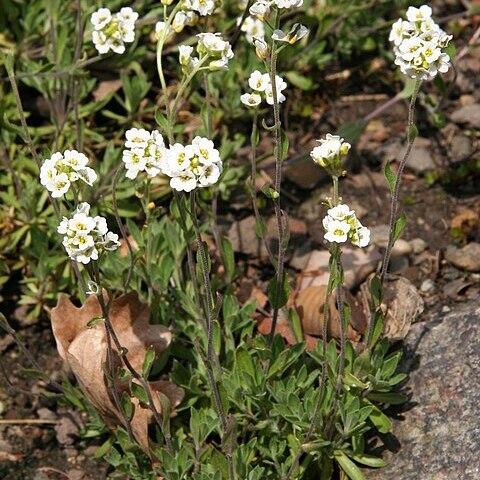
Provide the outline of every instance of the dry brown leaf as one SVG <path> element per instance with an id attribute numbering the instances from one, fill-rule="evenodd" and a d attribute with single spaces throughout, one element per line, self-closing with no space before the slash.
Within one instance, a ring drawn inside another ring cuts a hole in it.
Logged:
<path id="1" fill-rule="evenodd" d="M 424 306 L 424 302 L 415 286 L 408 280 L 404 277 L 395 275 L 387 275 L 384 287 L 382 309 L 385 314 L 385 324 L 383 334 L 391 340 L 396 341 L 403 340 L 409 332 L 412 323 L 414 323 L 419 314 L 423 312 Z"/>
<path id="2" fill-rule="evenodd" d="M 101 81 L 96 88 L 92 93 L 95 100 L 97 102 L 101 101 L 111 93 L 117 92 L 122 86 L 122 81 L 117 79 L 113 80 L 109 80 Z"/>
<path id="3" fill-rule="evenodd" d="M 327 285 L 320 285 L 311 287 L 301 290 L 295 300 L 295 307 L 300 320 L 302 324 L 303 332 L 310 335 L 321 336 L 323 331 L 324 321 L 324 309 Z M 345 300 L 350 306 L 352 310 L 352 318 L 351 323 L 348 327 L 347 338 L 353 341 L 359 341 L 361 336 L 357 328 L 361 332 L 365 331 L 366 321 L 365 315 L 353 296 L 347 291 L 345 291 Z M 336 306 L 335 292 L 330 296 L 329 303 L 329 319 L 327 331 L 329 338 L 340 338 L 339 312 Z"/>
<path id="4" fill-rule="evenodd" d="M 101 309 L 96 296 L 90 296 L 82 307 L 76 308 L 66 296 L 61 295 L 56 307 L 51 312 L 52 327 L 60 355 L 72 370 L 84 392 L 101 415 L 108 426 L 112 428 L 122 423 L 122 416 L 115 404 L 107 383 L 105 372 L 107 360 L 107 339 L 104 323 L 99 323 L 88 329 L 87 324 L 93 318 L 101 315 Z M 159 325 L 149 325 L 149 308 L 140 301 L 135 292 L 113 299 L 109 315 L 113 327 L 122 346 L 128 350 L 127 357 L 135 369 L 140 372 L 148 347 L 153 346 L 157 355 L 165 351 L 171 341 L 171 334 L 166 327 Z M 132 430 L 141 447 L 148 453 L 148 425 L 152 420 L 153 415 L 151 411 L 140 406 L 137 400 L 130 394 L 135 407 L 134 415 L 131 421 Z M 183 397 L 184 391 L 169 381 L 148 382 L 153 399 L 157 399 L 157 392 L 161 392 L 169 398 L 173 409 L 180 403 Z M 116 379 L 115 386 L 120 396 L 124 392 L 129 392 L 129 382 Z M 117 350 L 113 346 L 113 360 L 115 368 L 120 367 L 122 362 Z M 156 402 L 157 411 L 161 411 L 160 403 Z"/>

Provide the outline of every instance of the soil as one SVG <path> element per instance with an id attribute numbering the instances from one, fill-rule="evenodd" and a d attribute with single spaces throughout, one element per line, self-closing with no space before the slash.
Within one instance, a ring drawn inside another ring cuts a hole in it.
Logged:
<path id="1" fill-rule="evenodd" d="M 426 320 L 436 311 L 449 309 L 454 310 L 462 303 L 478 296 L 480 289 L 479 274 L 459 270 L 444 259 L 445 250 L 452 245 L 460 246 L 473 241 L 480 241 L 479 224 L 452 237 L 452 222 L 465 208 L 480 213 L 480 170 L 473 168 L 465 174 L 460 171 L 469 159 L 478 159 L 478 130 L 448 121 L 451 113 L 467 102 L 478 102 L 480 55 L 476 49 L 458 65 L 459 74 L 450 95 L 443 103 L 441 110 L 445 115 L 445 125 L 441 128 L 435 127 L 428 112 L 428 97 L 422 97 L 418 110 L 420 136 L 431 141 L 426 148 L 431 154 L 434 163 L 425 175 L 407 168 L 401 190 L 402 207 L 409 220 L 403 238 L 408 241 L 420 238 L 428 244 L 425 252 L 407 254 L 397 266 L 397 271 L 408 277 L 420 290 L 427 306 L 422 318 Z M 92 442 L 81 438 L 79 432 L 87 419 L 64 404 L 55 395 L 46 397 L 42 392 L 56 393 L 44 380 L 25 378 L 24 367 L 31 368 L 27 360 L 9 336 L 3 335 L 0 339 L 1 371 L 0 390 L 0 479 L 42 480 L 46 479 L 95 480 L 107 477 L 108 469 L 105 463 L 96 460 L 93 455 L 101 439 Z M 337 93 L 328 100 L 329 122 L 320 114 L 317 122 L 303 120 L 301 133 L 297 130 L 290 139 L 291 150 L 286 167 L 297 171 L 297 175 L 286 174 L 283 187 L 286 199 L 284 207 L 291 216 L 304 223 L 307 233 L 302 242 L 311 241 L 314 246 L 321 246 L 322 240 L 319 218 L 310 218 L 302 207 L 314 197 L 320 202 L 330 190 L 327 181 L 320 176 L 313 183 L 309 173 L 298 175 L 298 170 L 306 166 L 305 159 L 295 160 L 309 153 L 315 139 L 346 121 L 363 117 L 385 102 L 390 96 L 381 91 L 379 96 L 371 85 L 360 78 L 337 83 L 330 89 Z M 402 100 L 373 121 L 356 143 L 349 176 L 342 180 L 341 190 L 347 203 L 356 205 L 363 223 L 370 227 L 387 223 L 389 195 L 381 170 L 381 164 L 392 151 L 391 146 L 401 149 L 404 138 L 406 103 Z M 22 341 L 50 380 L 61 380 L 62 367 L 46 315 L 33 325 L 25 326 L 20 310 L 14 310 L 15 296 L 4 294 L 10 301 L 11 319 Z M 467 160 L 459 164 L 456 152 L 451 151 L 452 132 L 467 139 L 470 148 Z M 220 205 L 221 213 L 227 223 L 248 210 L 248 200 L 245 196 L 245 201 L 233 206 Z M 473 21 L 466 24 L 462 33 L 455 41 L 458 52 L 472 34 Z M 325 98 L 313 97 L 313 111 L 322 112 L 325 107 Z M 256 260 L 254 276 L 260 282 L 263 265 Z M 423 91 L 431 96 L 435 94 L 434 85 L 426 84 Z M 267 163 L 261 166 L 267 175 L 272 173 Z M 239 255 L 239 261 L 250 263 Z"/>

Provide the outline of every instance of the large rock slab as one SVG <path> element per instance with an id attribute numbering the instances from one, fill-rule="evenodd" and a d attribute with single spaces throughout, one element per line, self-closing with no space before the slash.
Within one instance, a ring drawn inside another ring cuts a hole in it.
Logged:
<path id="1" fill-rule="evenodd" d="M 403 413 L 403 420 L 394 420 L 393 433 L 401 446 L 398 453 L 386 452 L 383 457 L 390 465 L 377 471 L 371 470 L 365 472 L 367 480 L 480 480 L 480 474 L 480 309 L 477 303 L 414 325 L 405 341 L 406 346 L 404 368 L 411 373 L 408 384 L 411 390 L 413 408 Z"/>

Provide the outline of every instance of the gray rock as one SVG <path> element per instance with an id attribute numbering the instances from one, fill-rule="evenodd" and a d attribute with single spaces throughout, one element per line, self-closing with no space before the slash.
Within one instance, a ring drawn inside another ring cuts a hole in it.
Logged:
<path id="1" fill-rule="evenodd" d="M 465 124 L 471 127 L 476 128 L 480 128 L 480 104 L 469 104 L 461 107 L 453 112 L 450 118 L 454 122 L 460 124 Z"/>
<path id="2" fill-rule="evenodd" d="M 471 272 L 480 272 L 480 243 L 472 242 L 462 248 L 450 247 L 446 249 L 445 256 L 446 260 L 457 268 Z"/>
<path id="3" fill-rule="evenodd" d="M 427 245 L 426 241 L 421 238 L 414 238 L 409 242 L 413 250 L 414 255 L 415 254 L 419 254 L 423 252 L 427 249 Z"/>
<path id="4" fill-rule="evenodd" d="M 453 137 L 451 141 L 450 150 L 451 159 L 453 163 L 462 162 L 472 154 L 474 150 L 470 139 L 463 135 L 459 135 Z"/>
<path id="5" fill-rule="evenodd" d="M 371 243 L 376 245 L 382 248 L 386 248 L 388 243 L 389 233 L 389 226 L 385 224 L 375 225 L 377 226 L 370 227 L 371 237 Z M 412 247 L 409 242 L 401 238 L 396 241 L 394 245 L 391 253 L 392 257 L 403 256 L 409 255 L 412 251 Z"/>
<path id="6" fill-rule="evenodd" d="M 423 173 L 435 169 L 436 165 L 431 154 L 431 142 L 427 139 L 420 137 L 418 137 L 415 142 L 405 165 L 412 170 L 417 173 Z M 402 157 L 406 149 L 405 147 L 402 152 Z"/>
<path id="7" fill-rule="evenodd" d="M 405 341 L 406 351 L 403 367 L 409 374 L 408 386 L 411 391 L 412 408 L 403 413 L 403 420 L 394 420 L 393 433 L 401 446 L 397 453 L 388 452 L 383 455 L 389 466 L 382 469 L 365 471 L 367 480 L 478 480 L 480 476 L 480 423 L 478 413 L 480 398 L 478 383 L 480 376 L 480 310 L 475 302 L 456 311 L 440 315 L 429 321 L 413 325 Z"/>

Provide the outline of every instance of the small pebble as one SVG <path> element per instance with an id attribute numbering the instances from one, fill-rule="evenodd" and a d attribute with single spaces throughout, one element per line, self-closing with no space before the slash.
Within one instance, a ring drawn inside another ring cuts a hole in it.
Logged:
<path id="1" fill-rule="evenodd" d="M 446 305 L 442 307 L 441 312 L 443 313 L 447 313 L 451 311 L 450 307 L 449 307 Z"/>
<path id="2" fill-rule="evenodd" d="M 414 255 L 415 254 L 419 254 L 426 250 L 427 248 L 427 243 L 421 238 L 415 238 L 410 241 L 410 244 L 413 250 Z"/>
<path id="3" fill-rule="evenodd" d="M 425 293 L 426 293 L 434 289 L 435 288 L 435 284 L 431 279 L 427 279 L 423 281 L 420 287 L 420 290 Z"/>

